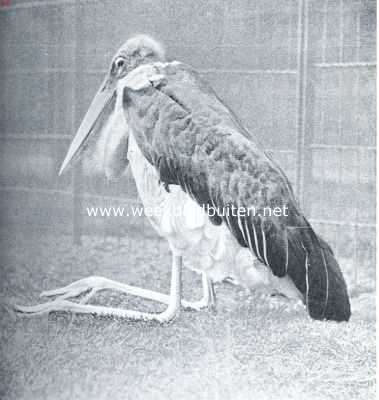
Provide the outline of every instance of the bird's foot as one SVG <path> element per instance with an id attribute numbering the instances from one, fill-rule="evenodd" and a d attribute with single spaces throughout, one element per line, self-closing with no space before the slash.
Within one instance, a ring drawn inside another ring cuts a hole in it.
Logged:
<path id="1" fill-rule="evenodd" d="M 58 299 L 63 300 L 80 296 L 87 293 L 82 299 L 82 303 L 88 302 L 94 294 L 102 290 L 114 290 L 119 292 L 133 295 L 167 304 L 169 303 L 169 296 L 161 293 L 114 281 L 104 277 L 96 276 L 92 276 L 74 282 L 64 287 L 42 292 L 39 297 L 46 298 L 56 297 Z"/>
<path id="2" fill-rule="evenodd" d="M 160 322 L 167 322 L 176 316 L 169 310 L 170 306 L 170 296 L 164 294 L 117 282 L 103 277 L 96 276 L 92 276 L 74 282 L 64 287 L 42 292 L 39 297 L 46 298 L 51 298 L 55 297 L 55 299 L 49 302 L 38 304 L 34 306 L 15 306 L 15 310 L 20 314 L 29 316 L 45 314 L 50 312 L 65 311 L 100 315 L 107 316 L 112 316 L 137 320 L 156 320 Z M 120 292 L 134 295 L 166 304 L 169 306 L 167 312 L 159 313 L 144 313 L 139 311 L 118 309 L 109 307 L 104 307 L 85 304 L 99 291 L 108 289 L 112 289 Z M 86 294 L 80 299 L 79 303 L 67 300 L 79 297 L 79 296 Z"/>
<path id="3" fill-rule="evenodd" d="M 96 306 L 87 304 L 83 304 L 58 298 L 52 301 L 32 306 L 15 306 L 15 311 L 25 316 L 33 316 L 45 314 L 52 312 L 58 312 L 62 311 L 75 313 L 86 314 L 108 317 L 113 317 L 138 321 L 156 321 L 162 323 L 169 322 L 174 319 L 177 314 L 175 307 L 169 307 L 164 311 L 160 313 L 150 313 L 112 307 Z"/>
<path id="4" fill-rule="evenodd" d="M 210 312 L 215 313 L 216 311 L 216 304 L 214 303 L 209 302 L 205 295 L 200 300 L 192 302 L 183 300 L 182 303 L 183 309 L 189 311 L 200 311 L 206 309 L 208 309 Z"/>
<path id="5" fill-rule="evenodd" d="M 212 282 L 203 271 L 202 276 L 203 296 L 200 300 L 193 302 L 182 302 L 183 308 L 187 310 L 199 311 L 204 309 L 208 309 L 212 314 L 216 314 L 216 298 L 215 293 L 214 286 L 213 282 Z"/>

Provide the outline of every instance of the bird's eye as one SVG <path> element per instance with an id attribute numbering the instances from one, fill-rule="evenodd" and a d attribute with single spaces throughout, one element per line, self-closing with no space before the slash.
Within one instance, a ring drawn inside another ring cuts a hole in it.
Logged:
<path id="1" fill-rule="evenodd" d="M 115 64 L 117 68 L 122 68 L 124 65 L 125 64 L 125 60 L 122 58 L 118 58 L 117 60 L 116 58 Z"/>

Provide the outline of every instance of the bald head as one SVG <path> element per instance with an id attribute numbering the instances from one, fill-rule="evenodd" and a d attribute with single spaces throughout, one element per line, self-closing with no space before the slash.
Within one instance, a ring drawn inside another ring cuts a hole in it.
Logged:
<path id="1" fill-rule="evenodd" d="M 165 53 L 162 45 L 158 42 L 149 36 L 140 34 L 133 37 L 126 41 L 118 50 L 112 62 L 111 73 L 120 77 L 126 74 L 135 68 L 142 64 L 160 61 L 165 61 Z"/>
<path id="2" fill-rule="evenodd" d="M 133 37 L 126 41 L 120 48 L 118 53 L 123 54 L 130 57 L 135 56 L 146 57 L 150 57 L 155 58 L 163 62 L 165 58 L 165 53 L 162 45 L 152 38 L 150 36 L 141 34 Z"/>

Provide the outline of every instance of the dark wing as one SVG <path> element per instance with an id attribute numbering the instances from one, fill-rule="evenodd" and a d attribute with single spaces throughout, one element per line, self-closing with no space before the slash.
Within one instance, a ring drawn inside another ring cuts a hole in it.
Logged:
<path id="1" fill-rule="evenodd" d="M 219 215 L 212 219 L 213 223 L 225 223 L 241 245 L 250 249 L 260 261 L 269 267 L 276 276 L 282 277 L 288 274 L 303 295 L 310 315 L 318 319 L 348 320 L 350 313 L 350 306 L 345 282 L 331 250 L 314 232 L 298 208 L 290 183 L 282 171 L 258 145 L 233 114 L 220 100 L 212 89 L 195 71 L 180 63 L 156 64 L 155 69 L 159 79 L 152 79 L 152 84 L 140 90 L 125 89 L 124 104 L 132 130 L 145 157 L 157 168 L 162 182 L 178 185 L 201 205 L 215 208 Z"/>

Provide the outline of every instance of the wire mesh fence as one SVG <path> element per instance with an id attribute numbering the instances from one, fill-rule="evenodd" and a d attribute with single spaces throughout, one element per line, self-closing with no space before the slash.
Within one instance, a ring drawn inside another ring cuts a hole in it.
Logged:
<path id="1" fill-rule="evenodd" d="M 311 199 L 307 211 L 319 231 L 331 242 L 339 258 L 343 258 L 346 265 L 349 259 L 353 270 L 351 277 L 355 284 L 370 270 L 374 275 L 375 243 L 375 169 L 376 147 L 376 98 L 375 77 L 376 71 L 373 27 L 375 28 L 375 3 L 359 1 L 353 2 L 342 1 L 332 2 L 326 0 L 322 2 L 311 2 L 309 9 L 309 45 L 308 49 L 309 73 L 307 96 L 306 155 L 307 162 L 304 163 L 303 173 L 308 183 L 303 187 L 302 200 Z"/>
<path id="2" fill-rule="evenodd" d="M 42 1 L 13 0 L 7 7 L 0 8 L 0 76 L 0 117 L 2 152 L 0 173 L 3 211 L 9 217 L 36 225 L 59 219 L 62 229 L 73 222 L 73 236 L 79 241 L 82 232 L 90 233 L 95 223 L 104 229 L 109 226 L 119 235 L 132 224 L 143 224 L 142 229 L 150 231 L 146 220 L 114 222 L 89 220 L 84 213 L 86 206 L 140 202 L 130 174 L 120 183 L 108 183 L 99 173 L 84 177 L 78 169 L 72 175 L 57 179 L 56 175 L 70 140 L 103 76 L 114 52 L 126 38 L 137 32 L 148 33 L 165 43 L 170 57 L 190 64 L 199 70 L 267 150 L 278 160 L 294 185 L 302 206 L 316 228 L 331 243 L 354 284 L 375 274 L 375 209 L 376 107 L 375 1 L 311 0 L 268 1 L 252 2 L 245 0 L 177 3 L 173 0 L 111 1 L 62 0 Z"/>

